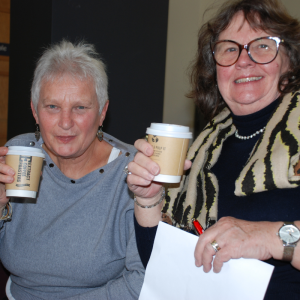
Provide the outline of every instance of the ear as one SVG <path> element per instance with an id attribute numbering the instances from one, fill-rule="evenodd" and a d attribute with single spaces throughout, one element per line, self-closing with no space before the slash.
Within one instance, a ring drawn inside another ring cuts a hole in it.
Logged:
<path id="1" fill-rule="evenodd" d="M 103 122 L 105 119 L 107 111 L 109 104 L 109 100 L 107 100 L 100 115 L 100 119 L 99 126 L 102 126 Z"/>
<path id="2" fill-rule="evenodd" d="M 39 124 L 38 114 L 37 113 L 35 109 L 32 100 L 31 103 L 31 109 L 33 114 L 33 118 L 34 117 L 37 124 Z"/>

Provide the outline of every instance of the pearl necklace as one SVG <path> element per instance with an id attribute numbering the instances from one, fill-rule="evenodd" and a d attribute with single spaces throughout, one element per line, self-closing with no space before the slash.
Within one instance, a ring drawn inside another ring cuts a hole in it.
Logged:
<path id="1" fill-rule="evenodd" d="M 257 135 L 263 132 L 265 128 L 264 126 L 263 128 L 257 131 L 253 134 L 248 136 L 242 136 L 238 134 L 238 130 L 235 131 L 235 136 L 236 138 L 244 140 L 252 138 Z"/>

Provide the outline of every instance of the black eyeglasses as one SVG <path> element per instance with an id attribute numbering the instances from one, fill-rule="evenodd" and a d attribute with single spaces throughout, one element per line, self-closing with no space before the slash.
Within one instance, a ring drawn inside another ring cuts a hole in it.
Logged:
<path id="1" fill-rule="evenodd" d="M 247 44 L 243 45 L 231 40 L 223 40 L 215 42 L 211 46 L 212 52 L 215 60 L 218 65 L 226 67 L 235 64 L 239 58 L 241 53 L 243 49 L 246 49 L 250 59 L 256 63 L 261 64 L 267 64 L 273 61 L 277 56 L 280 43 L 285 41 L 277 37 L 270 37 L 263 37 L 253 40 Z"/>

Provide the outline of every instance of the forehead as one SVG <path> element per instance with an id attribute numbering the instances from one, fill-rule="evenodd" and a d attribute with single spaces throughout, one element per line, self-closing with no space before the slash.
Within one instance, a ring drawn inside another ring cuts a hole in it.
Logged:
<path id="1" fill-rule="evenodd" d="M 229 25 L 225 30 L 220 33 L 218 41 L 219 40 L 231 40 L 236 41 L 242 44 L 245 44 L 255 39 L 260 37 L 269 36 L 270 34 L 260 29 L 256 28 L 251 28 L 250 24 L 246 21 L 242 12 L 238 12 L 232 19 L 232 20 Z"/>
<path id="2" fill-rule="evenodd" d="M 46 98 L 54 98 L 58 100 L 67 97 L 76 99 L 77 98 L 84 100 L 93 100 L 97 99 L 94 84 L 92 80 L 88 79 L 83 79 L 78 78 L 68 75 L 62 76 L 57 76 L 52 79 L 47 80 L 43 80 L 41 86 L 40 98 L 44 100 Z"/>

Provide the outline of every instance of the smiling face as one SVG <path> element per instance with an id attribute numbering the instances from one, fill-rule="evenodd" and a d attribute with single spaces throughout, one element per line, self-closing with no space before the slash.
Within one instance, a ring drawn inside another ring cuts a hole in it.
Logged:
<path id="1" fill-rule="evenodd" d="M 281 75 L 289 70 L 289 59 L 285 53 L 282 44 L 275 60 L 268 64 L 257 64 L 250 59 L 246 50 L 243 50 L 237 62 L 233 65 L 228 67 L 216 66 L 218 87 L 223 98 L 233 113 L 237 115 L 245 115 L 253 113 L 262 109 L 278 98 L 280 94 L 277 87 Z M 219 40 L 232 40 L 244 45 L 257 38 L 261 37 L 270 36 L 271 34 L 261 30 L 256 31 L 251 28 L 247 21 L 245 21 L 242 13 L 237 13 L 230 24 L 230 26 L 219 35 Z"/>
<path id="2" fill-rule="evenodd" d="M 92 144 L 96 142 L 96 133 L 98 128 L 103 123 L 108 105 L 108 101 L 100 115 L 99 112 L 99 106 L 95 90 L 94 85 L 90 80 L 82 81 L 78 79 L 74 79 L 66 75 L 62 78 L 58 78 L 53 81 L 49 81 L 42 84 L 39 101 L 37 107 L 37 112 L 32 108 L 35 119 L 40 126 L 41 135 L 48 150 L 57 157 L 64 158 L 75 158 L 88 154 Z"/>

